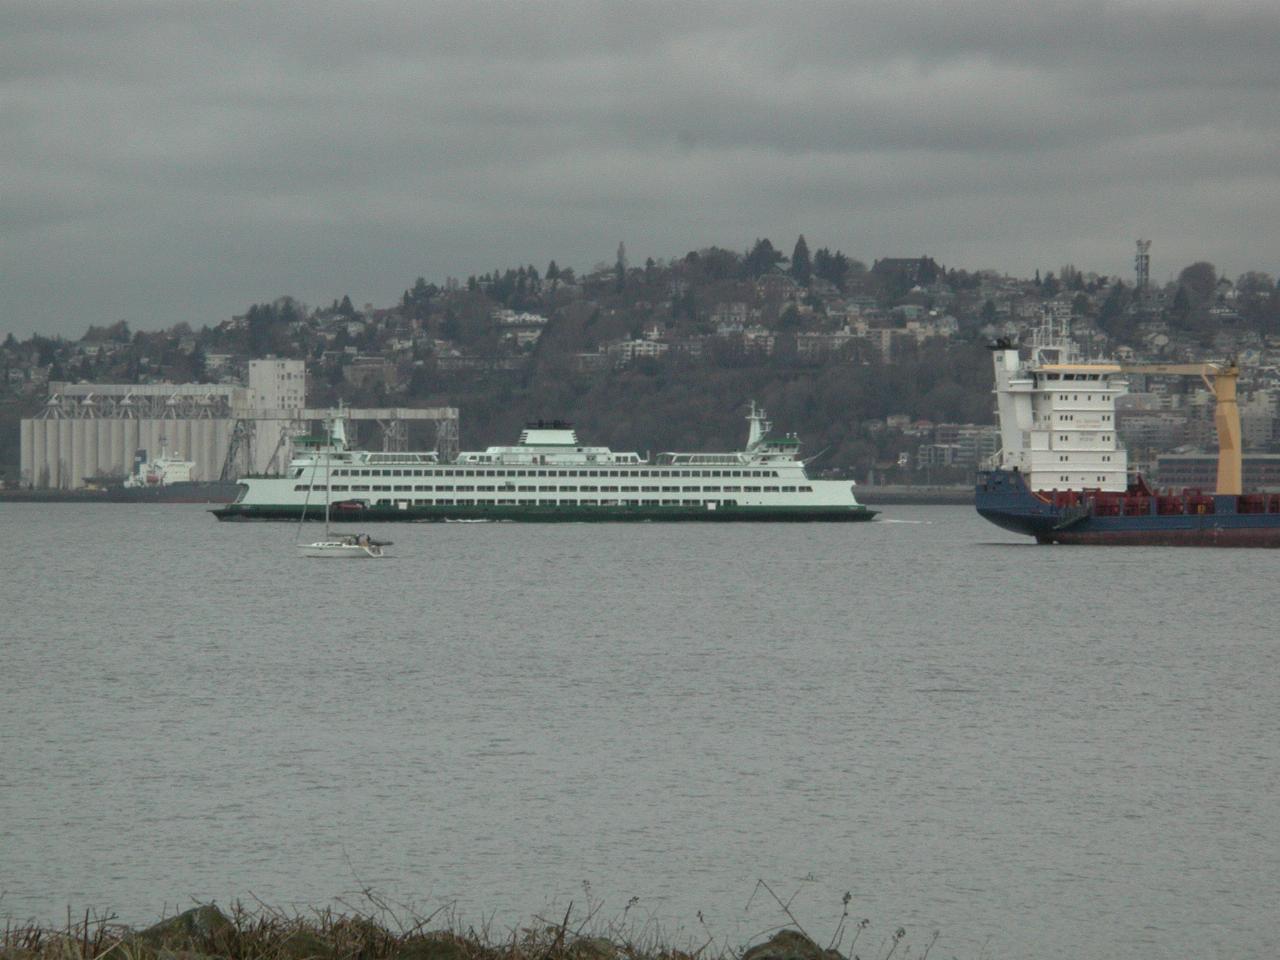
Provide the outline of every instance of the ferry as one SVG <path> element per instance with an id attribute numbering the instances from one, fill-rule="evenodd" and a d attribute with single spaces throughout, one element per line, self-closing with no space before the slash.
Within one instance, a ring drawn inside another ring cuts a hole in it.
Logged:
<path id="1" fill-rule="evenodd" d="M 1280 547 L 1280 494 L 1242 492 L 1241 432 L 1236 396 L 1238 369 L 1234 363 L 1125 363 L 1082 359 L 1066 325 L 1045 324 L 1034 333 L 1028 358 L 1008 339 L 992 344 L 1001 447 L 991 468 L 978 474 L 975 497 L 978 514 L 1003 528 L 1034 537 L 1040 544 L 1063 544 Z M 1116 433 L 1116 400 L 1128 391 L 1127 374 L 1200 376 L 1215 396 L 1219 454 L 1216 490 L 1155 491 L 1141 476 L 1130 477 L 1126 452 Z"/>
<path id="2" fill-rule="evenodd" d="M 799 455 L 800 441 L 793 436 L 771 438 L 765 411 L 752 403 L 748 414 L 749 430 L 746 447 L 739 452 L 663 453 L 650 460 L 635 454 L 582 443 L 570 423 L 540 421 L 528 424 L 516 444 L 460 453 L 452 462 L 443 462 L 435 452 L 373 452 L 348 448 L 342 416 L 333 418 L 326 437 L 305 440 L 284 477 L 244 478 L 236 501 L 211 511 L 220 521 L 323 519 L 327 503 L 331 522 L 422 521 L 869 521 L 878 513 L 857 502 L 851 480 L 811 480 Z"/>

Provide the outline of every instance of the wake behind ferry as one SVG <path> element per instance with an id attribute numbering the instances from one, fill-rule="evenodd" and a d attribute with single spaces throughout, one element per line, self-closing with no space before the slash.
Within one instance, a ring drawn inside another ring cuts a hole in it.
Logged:
<path id="1" fill-rule="evenodd" d="M 285 477 L 245 478 L 236 502 L 212 511 L 219 520 L 323 519 L 328 501 L 331 522 L 512 520 L 519 521 L 870 521 L 877 513 L 856 502 L 852 480 L 811 480 L 799 455 L 800 442 L 793 435 L 773 440 L 764 410 L 751 403 L 747 446 L 741 451 L 722 453 L 664 453 L 649 461 L 635 453 L 582 444 L 570 424 L 558 421 L 529 423 L 516 444 L 460 453 L 453 462 L 442 462 L 436 452 L 374 452 L 349 449 L 341 413 L 331 421 L 326 438 L 300 438 L 302 453 L 293 459 Z"/>
<path id="2" fill-rule="evenodd" d="M 979 514 L 1003 528 L 1034 537 L 1041 544 L 1233 546 L 1280 547 L 1280 494 L 1242 493 L 1241 431 L 1236 396 L 1238 370 L 1234 363 L 1167 364 L 1082 361 L 1066 326 L 1047 325 L 1036 331 L 1026 360 L 1010 340 L 997 341 L 992 347 L 1002 447 L 994 469 L 978 474 L 975 501 Z M 1140 477 L 1129 480 L 1126 452 L 1116 437 L 1115 400 L 1128 390 L 1127 373 L 1201 377 L 1215 396 L 1219 454 L 1216 490 L 1155 491 Z"/>

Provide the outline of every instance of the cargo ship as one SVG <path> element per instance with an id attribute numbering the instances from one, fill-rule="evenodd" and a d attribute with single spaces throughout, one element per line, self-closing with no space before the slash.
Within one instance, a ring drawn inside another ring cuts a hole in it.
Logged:
<path id="1" fill-rule="evenodd" d="M 809 521 L 850 522 L 871 520 L 877 513 L 856 501 L 852 480 L 811 480 L 799 455 L 800 441 L 793 436 L 774 438 L 764 411 L 752 403 L 748 417 L 749 433 L 745 449 L 733 452 L 664 453 L 652 459 L 582 443 L 569 422 L 529 422 L 516 444 L 463 453 L 446 463 L 434 452 L 371 452 L 348 448 L 342 413 L 330 419 L 325 437 L 299 438 L 300 454 L 293 459 L 285 477 L 242 478 L 240 495 L 235 502 L 210 512 L 222 521 L 323 519 L 327 502 L 331 522 L 424 521 Z"/>
<path id="2" fill-rule="evenodd" d="M 1047 324 L 1035 332 L 1028 359 L 1007 339 L 992 344 L 1001 446 L 991 469 L 978 473 L 974 503 L 979 514 L 1002 528 L 1034 537 L 1041 544 L 1280 547 L 1280 494 L 1242 492 L 1241 432 L 1236 396 L 1238 369 L 1233 362 L 1188 364 L 1130 363 L 1082 360 L 1066 325 Z M 1156 491 L 1141 476 L 1129 477 L 1126 451 L 1116 436 L 1115 401 L 1128 390 L 1127 374 L 1200 376 L 1214 395 L 1219 454 L 1216 490 Z"/>
<path id="3" fill-rule="evenodd" d="M 196 462 L 183 459 L 179 454 L 167 452 L 162 448 L 161 453 L 153 459 L 145 449 L 136 450 L 133 462 L 133 472 L 127 475 L 85 477 L 85 486 L 72 489 L 44 488 L 27 489 L 17 488 L 0 490 L 0 502 L 144 503 L 231 503 L 239 493 L 239 485 L 234 481 L 204 481 L 191 479 Z"/>

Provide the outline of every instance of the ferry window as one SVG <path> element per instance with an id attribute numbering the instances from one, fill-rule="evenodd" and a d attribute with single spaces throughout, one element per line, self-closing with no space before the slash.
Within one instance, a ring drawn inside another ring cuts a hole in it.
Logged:
<path id="1" fill-rule="evenodd" d="M 758 486 L 743 486 L 743 492 L 760 492 L 761 488 Z"/>
<path id="2" fill-rule="evenodd" d="M 775 486 L 764 486 L 764 492 L 775 493 L 779 492 L 779 488 Z"/>
<path id="3" fill-rule="evenodd" d="M 661 492 L 679 492 L 679 488 L 672 486 L 661 486 Z"/>
<path id="4" fill-rule="evenodd" d="M 540 486 L 537 488 L 539 492 L 556 492 L 557 488 L 554 486 Z"/>
<path id="5" fill-rule="evenodd" d="M 548 476 L 548 471 L 544 470 L 537 471 L 537 476 L 544 477 Z"/>
<path id="6" fill-rule="evenodd" d="M 496 471 L 492 470 L 484 470 L 484 475 L 488 477 L 493 477 L 496 475 Z"/>
<path id="7" fill-rule="evenodd" d="M 473 485 L 460 485 L 456 487 L 456 491 L 463 492 L 474 492 L 475 488 Z"/>
<path id="8" fill-rule="evenodd" d="M 710 475 L 713 477 L 722 477 L 722 471 L 716 471 L 712 471 Z"/>
<path id="9" fill-rule="evenodd" d="M 561 492 L 577 492 L 578 488 L 575 486 L 564 486 L 561 488 Z"/>
<path id="10" fill-rule="evenodd" d="M 704 492 L 714 492 L 719 493 L 721 488 L 718 486 L 707 486 L 704 488 Z"/>
<path id="11" fill-rule="evenodd" d="M 303 484 L 295 485 L 295 491 L 306 491 L 310 489 L 309 485 Z"/>
<path id="12" fill-rule="evenodd" d="M 517 488 L 519 492 L 536 492 L 536 487 L 532 486 L 528 486 L 522 485 Z"/>
<path id="13" fill-rule="evenodd" d="M 412 491 L 412 485 L 395 485 L 394 489 L 397 491 Z"/>
<path id="14" fill-rule="evenodd" d="M 600 492 L 612 492 L 614 493 L 619 492 L 617 486 L 600 486 Z"/>
<path id="15" fill-rule="evenodd" d="M 724 492 L 741 492 L 741 486 L 725 486 L 723 489 Z"/>
<path id="16" fill-rule="evenodd" d="M 682 488 L 683 492 L 698 492 L 699 488 L 696 486 L 685 486 Z"/>
<path id="17" fill-rule="evenodd" d="M 394 476 L 399 477 L 403 476 L 403 470 L 394 470 L 390 472 Z"/>
<path id="18" fill-rule="evenodd" d="M 598 492 L 597 486 L 581 486 L 579 491 L 586 492 Z"/>
<path id="19" fill-rule="evenodd" d="M 441 485 L 436 487 L 436 491 L 450 491 L 450 493 L 454 489 L 452 485 Z"/>
<path id="20" fill-rule="evenodd" d="M 813 492 L 813 488 L 810 486 L 801 486 L 798 488 L 800 492 Z M 726 488 L 726 492 L 728 492 L 730 488 Z"/>
<path id="21" fill-rule="evenodd" d="M 797 489 L 793 486 L 783 486 L 780 491 L 786 493 L 788 492 L 795 493 Z"/>
<path id="22" fill-rule="evenodd" d="M 620 488 L 622 492 L 639 492 L 639 487 L 635 486 L 623 486 Z"/>
<path id="23" fill-rule="evenodd" d="M 592 470 L 587 473 L 588 476 L 595 477 L 599 476 L 599 470 Z"/>
<path id="24" fill-rule="evenodd" d="M 346 492 L 348 489 L 347 485 L 332 485 L 331 487 L 332 491 Z"/>
<path id="25" fill-rule="evenodd" d="M 370 488 L 366 485 L 352 485 L 350 489 L 353 491 L 363 491 L 367 492 Z"/>

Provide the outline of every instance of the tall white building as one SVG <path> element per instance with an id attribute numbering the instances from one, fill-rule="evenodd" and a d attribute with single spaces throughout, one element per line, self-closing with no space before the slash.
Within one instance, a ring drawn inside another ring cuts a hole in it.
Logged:
<path id="1" fill-rule="evenodd" d="M 280 473 L 292 458 L 292 436 L 297 428 L 297 420 L 306 403 L 306 373 L 305 360 L 271 359 L 249 360 L 248 381 L 250 401 L 254 414 L 256 435 L 254 439 L 252 473 Z"/>

